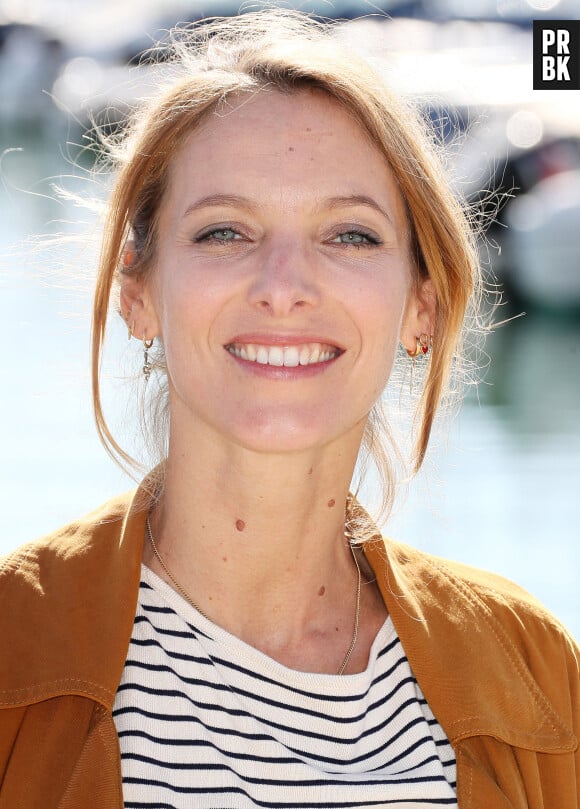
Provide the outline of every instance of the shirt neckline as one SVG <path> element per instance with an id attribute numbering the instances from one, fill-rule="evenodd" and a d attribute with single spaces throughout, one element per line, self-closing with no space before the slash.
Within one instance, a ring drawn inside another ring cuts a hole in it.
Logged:
<path id="1" fill-rule="evenodd" d="M 285 666 L 226 630 L 206 617 L 169 584 L 144 563 L 141 564 L 141 580 L 155 591 L 176 614 L 187 623 L 193 626 L 213 643 L 221 646 L 228 657 L 236 659 L 243 666 L 264 675 L 298 688 L 311 687 L 316 683 L 326 687 L 332 683 L 335 690 L 347 693 L 351 692 L 353 686 L 360 686 L 372 681 L 378 657 L 381 651 L 397 637 L 395 627 L 389 614 L 375 636 L 370 650 L 367 665 L 363 671 L 351 674 L 333 674 L 303 671 Z"/>

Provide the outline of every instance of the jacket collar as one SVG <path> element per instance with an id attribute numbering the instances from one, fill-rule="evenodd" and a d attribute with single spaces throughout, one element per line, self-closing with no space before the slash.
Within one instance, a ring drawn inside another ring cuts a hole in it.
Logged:
<path id="1" fill-rule="evenodd" d="M 24 705 L 65 694 L 86 695 L 111 710 L 122 673 L 131 636 L 138 594 L 145 522 L 151 503 L 152 480 L 150 476 L 133 495 L 118 497 L 87 517 L 10 556 L 0 568 L 0 635 L 10 653 L 0 660 L 0 706 Z M 540 751 L 574 750 L 577 741 L 532 676 L 520 649 L 506 627 L 519 621 L 509 608 L 509 585 L 496 578 L 440 560 L 413 549 L 381 538 L 363 509 L 357 505 L 359 519 L 366 524 L 365 552 L 417 680 L 429 704 L 452 743 L 473 735 L 490 735 L 512 745 Z M 18 615 L 25 615 L 28 631 L 24 633 Z M 501 582 L 505 592 L 500 593 L 496 583 Z M 521 600 L 522 591 L 512 587 Z M 501 621 L 495 611 L 503 611 Z"/>

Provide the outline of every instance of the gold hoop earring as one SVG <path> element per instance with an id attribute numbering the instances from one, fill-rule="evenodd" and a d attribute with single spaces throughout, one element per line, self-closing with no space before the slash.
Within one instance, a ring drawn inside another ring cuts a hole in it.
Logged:
<path id="1" fill-rule="evenodd" d="M 431 347 L 432 345 L 432 336 L 423 333 L 418 337 L 416 339 L 416 345 L 414 349 L 406 349 L 406 352 L 409 357 L 413 359 L 417 357 L 421 354 L 426 355 Z"/>

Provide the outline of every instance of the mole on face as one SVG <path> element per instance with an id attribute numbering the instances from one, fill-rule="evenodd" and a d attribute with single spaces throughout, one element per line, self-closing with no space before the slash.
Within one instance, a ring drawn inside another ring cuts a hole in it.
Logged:
<path id="1" fill-rule="evenodd" d="M 245 522 L 241 519 L 237 519 L 235 525 L 237 530 L 240 532 L 244 531 L 245 527 Z"/>
<path id="2" fill-rule="evenodd" d="M 295 148 L 291 146 L 287 148 L 289 152 L 294 152 L 295 150 Z"/>
<path id="3" fill-rule="evenodd" d="M 335 499 L 330 499 L 327 504 L 328 507 L 330 508 L 334 507 L 335 503 Z"/>
<path id="4" fill-rule="evenodd" d="M 318 592 L 318 596 L 323 597 L 326 591 L 325 586 L 321 586 Z"/>

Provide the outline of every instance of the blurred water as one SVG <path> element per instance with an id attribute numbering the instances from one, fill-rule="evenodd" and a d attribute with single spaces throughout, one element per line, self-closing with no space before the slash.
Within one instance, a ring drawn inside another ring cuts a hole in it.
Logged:
<path id="1" fill-rule="evenodd" d="M 526 316 L 499 330 L 487 343 L 492 365 L 477 398 L 469 397 L 452 428 L 447 442 L 435 448 L 405 503 L 386 528 L 386 533 L 432 552 L 494 570 L 516 580 L 543 601 L 580 636 L 580 600 L 578 595 L 580 500 L 580 322 L 569 318 Z M 0 170 L 0 318 L 2 325 L 0 420 L 0 444 L 3 462 L 0 485 L 0 502 L 3 518 L 0 552 L 5 552 L 97 506 L 101 501 L 133 485 L 103 453 L 92 424 L 88 367 L 90 293 L 85 280 L 95 262 L 94 251 L 86 243 L 61 251 L 68 265 L 64 281 L 58 265 L 63 258 L 49 248 L 38 249 L 20 242 L 26 235 L 57 231 L 70 232 L 80 215 L 71 202 L 55 203 L 45 177 L 71 173 L 70 165 L 48 138 L 1 130 L 0 151 L 22 144 L 24 152 L 4 154 Z M 121 328 L 113 336 L 124 363 L 138 371 L 141 359 L 137 343 L 128 344 Z M 92 192 L 81 173 L 79 179 L 66 181 L 67 187 Z"/>

